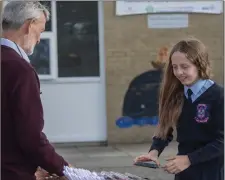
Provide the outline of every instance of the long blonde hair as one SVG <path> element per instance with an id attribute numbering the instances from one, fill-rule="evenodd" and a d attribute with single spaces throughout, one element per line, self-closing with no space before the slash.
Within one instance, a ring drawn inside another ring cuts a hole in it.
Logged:
<path id="1" fill-rule="evenodd" d="M 196 66 L 199 71 L 199 77 L 202 79 L 209 79 L 211 75 L 211 71 L 210 64 L 208 57 L 208 53 L 204 44 L 200 41 L 194 38 L 189 38 L 180 41 L 173 47 L 169 55 L 169 59 L 166 64 L 164 71 L 163 79 L 161 85 L 159 97 L 159 124 L 157 128 L 156 136 L 166 140 L 168 131 L 171 127 L 175 127 L 176 125 L 182 110 L 184 98 L 184 86 L 180 82 L 174 75 L 172 65 L 171 58 L 174 52 L 180 52 L 186 54 L 187 59 L 188 59 Z"/>

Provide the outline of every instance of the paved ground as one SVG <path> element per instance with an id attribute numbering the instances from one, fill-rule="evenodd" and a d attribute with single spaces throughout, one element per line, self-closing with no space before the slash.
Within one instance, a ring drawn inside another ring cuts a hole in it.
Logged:
<path id="1" fill-rule="evenodd" d="M 101 146 L 79 146 L 81 147 L 73 146 L 56 146 L 56 151 L 64 157 L 70 163 L 75 166 L 80 168 L 84 168 L 93 171 L 111 171 L 123 173 L 127 172 L 136 175 L 149 178 L 152 180 L 173 180 L 173 175 L 170 175 L 164 172 L 163 170 L 159 169 L 156 170 L 142 167 L 137 167 L 133 166 L 133 160 L 137 155 L 145 154 L 148 150 L 150 146 L 149 144 L 131 144 L 127 145 L 123 145 Z M 167 147 L 160 157 L 160 161 L 163 163 L 165 157 L 176 155 L 177 151 L 177 144 L 174 142 Z"/>

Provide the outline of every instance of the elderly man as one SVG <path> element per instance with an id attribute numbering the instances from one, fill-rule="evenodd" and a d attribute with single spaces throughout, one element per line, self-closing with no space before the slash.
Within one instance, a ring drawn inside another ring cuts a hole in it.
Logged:
<path id="1" fill-rule="evenodd" d="M 40 97 L 40 86 L 38 76 L 33 67 L 30 65 L 28 55 L 31 55 L 36 44 L 40 42 L 40 35 L 45 29 L 46 22 L 49 18 L 49 12 L 43 5 L 38 2 L 30 1 L 11 1 L 5 6 L 2 18 L 2 26 L 3 32 L 1 40 L 1 113 L 2 111 L 1 120 L 1 159 L 2 157 L 1 175 L 3 180 L 35 180 L 35 172 L 38 166 L 39 166 L 51 173 L 57 174 L 59 176 L 63 176 L 63 167 L 68 164 L 62 157 L 58 155 L 50 144 L 45 135 L 42 131 L 44 123 L 42 105 Z"/>

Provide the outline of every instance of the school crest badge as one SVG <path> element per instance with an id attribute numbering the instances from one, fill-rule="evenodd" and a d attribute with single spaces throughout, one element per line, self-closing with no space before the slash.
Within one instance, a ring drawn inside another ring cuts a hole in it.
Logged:
<path id="1" fill-rule="evenodd" d="M 208 106 L 205 104 L 198 104 L 197 107 L 196 117 L 195 118 L 196 122 L 201 123 L 207 123 L 209 118 Z"/>

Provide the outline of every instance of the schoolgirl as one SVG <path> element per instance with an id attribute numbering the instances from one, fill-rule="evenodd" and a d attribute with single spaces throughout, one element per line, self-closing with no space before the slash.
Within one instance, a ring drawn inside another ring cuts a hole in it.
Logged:
<path id="1" fill-rule="evenodd" d="M 224 91 L 222 87 L 210 79 L 211 73 L 210 63 L 207 50 L 204 44 L 200 41 L 193 38 L 189 38 L 178 42 L 172 49 L 166 66 L 160 92 L 159 103 L 159 124 L 157 128 L 156 134 L 153 138 L 153 142 L 148 154 L 137 157 L 134 161 L 142 161 L 151 160 L 159 164 L 158 158 L 164 149 L 173 138 L 173 131 L 176 127 L 177 132 L 178 150 L 177 156 L 167 159 L 167 163 L 161 167 L 169 173 L 175 174 L 175 180 L 224 180 Z"/>

